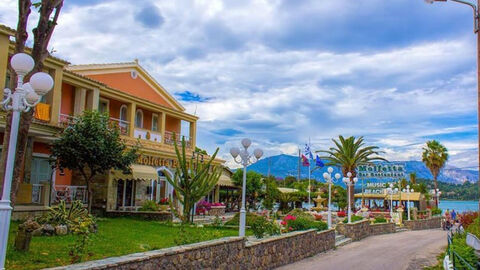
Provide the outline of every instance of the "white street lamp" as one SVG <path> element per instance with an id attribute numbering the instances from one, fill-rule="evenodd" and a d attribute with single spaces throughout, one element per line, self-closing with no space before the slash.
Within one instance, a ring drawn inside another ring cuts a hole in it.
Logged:
<path id="1" fill-rule="evenodd" d="M 259 160 L 263 154 L 262 150 L 257 148 L 253 152 L 253 156 L 248 152 L 248 148 L 251 144 L 251 140 L 245 137 L 241 142 L 244 149 L 240 150 L 237 146 L 230 149 L 230 153 L 234 159 L 235 162 L 243 166 L 243 171 L 242 194 L 242 203 L 240 211 L 240 215 L 239 234 L 240 238 L 245 236 L 246 212 L 245 206 L 246 188 L 246 174 L 247 166 Z M 237 160 L 237 158 L 239 155 L 241 159 Z M 255 157 L 255 160 L 252 158 Z"/>
<path id="2" fill-rule="evenodd" d="M 333 169 L 332 167 L 328 167 L 327 172 L 323 173 L 323 176 L 325 180 L 328 184 L 329 189 L 328 196 L 328 228 L 330 229 L 332 226 L 331 204 L 331 187 L 336 178 L 337 182 L 341 177 L 342 176 L 338 173 L 335 174 L 335 179 L 332 178 L 331 175 L 333 173 Z"/>
<path id="3" fill-rule="evenodd" d="M 347 189 L 348 205 L 348 223 L 351 223 L 351 200 L 350 191 L 351 189 L 355 184 L 358 180 L 358 178 L 356 177 L 351 180 L 352 174 L 351 172 L 348 172 L 346 177 L 343 178 L 343 182 L 347 185 Z"/>
<path id="4" fill-rule="evenodd" d="M 17 75 L 17 86 L 14 93 L 9 88 L 4 89 L 4 99 L 0 103 L 4 109 L 12 111 L 11 129 L 8 147 L 7 162 L 5 172 L 3 191 L 0 203 L 0 269 L 4 269 L 10 220 L 12 208 L 10 205 L 10 196 L 14 165 L 20 117 L 21 112 L 27 112 L 39 103 L 41 97 L 50 91 L 53 86 L 53 80 L 47 73 L 41 72 L 35 73 L 30 79 L 30 83 L 23 83 L 24 77 L 34 68 L 34 61 L 30 55 L 23 53 L 18 53 L 12 57 L 10 63 L 12 67 Z"/>
<path id="5" fill-rule="evenodd" d="M 410 189 L 410 186 L 408 185 L 407 184 L 406 189 L 403 189 L 403 192 L 407 194 L 407 211 L 408 219 L 410 222 L 410 194 L 414 192 L 414 189 Z"/>
<path id="6" fill-rule="evenodd" d="M 390 195 L 390 216 L 393 221 L 393 194 L 396 192 L 394 191 L 398 191 L 398 188 L 393 189 L 393 185 L 394 184 L 390 183 L 389 187 L 386 189 L 388 194 Z"/>

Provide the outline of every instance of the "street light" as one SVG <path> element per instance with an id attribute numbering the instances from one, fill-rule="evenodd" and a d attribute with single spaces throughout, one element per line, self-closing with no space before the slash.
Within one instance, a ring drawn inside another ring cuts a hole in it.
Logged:
<path id="1" fill-rule="evenodd" d="M 478 33 L 479 29 L 479 25 L 480 15 L 478 8 L 480 5 L 480 0 L 477 0 L 476 5 L 470 2 L 459 0 L 449 0 L 451 1 L 470 6 L 472 8 L 473 12 L 474 32 L 477 36 L 477 112 L 477 116 L 478 135 L 479 133 L 478 140 L 478 168 L 480 168 L 480 36 Z M 448 0 L 426 0 L 426 2 L 432 4 L 435 2 L 445 2 Z M 478 181 L 478 189 L 480 194 L 480 181 Z M 480 216 L 480 197 L 479 200 L 479 206 L 478 211 Z"/>
<path id="2" fill-rule="evenodd" d="M 243 171 L 242 194 L 242 203 L 240 211 L 240 217 L 239 236 L 244 238 L 245 234 L 246 212 L 245 206 L 246 186 L 246 174 L 247 166 L 259 160 L 263 154 L 262 150 L 258 148 L 254 150 L 252 155 L 248 152 L 248 148 L 251 144 L 251 139 L 246 138 L 241 141 L 243 148 L 241 151 L 238 147 L 234 147 L 230 149 L 230 153 L 234 159 L 235 162 L 243 166 Z M 240 159 L 238 161 L 237 158 L 239 155 Z M 253 157 L 254 156 L 256 160 L 253 160 Z"/>
<path id="3" fill-rule="evenodd" d="M 407 193 L 407 208 L 408 214 L 407 212 L 408 218 L 409 222 L 410 220 L 410 202 L 409 197 L 410 199 L 410 194 L 414 192 L 414 189 L 410 189 L 410 186 L 408 185 L 407 184 L 406 189 L 403 189 L 403 192 Z"/>
<path id="4" fill-rule="evenodd" d="M 341 177 L 340 173 L 336 173 L 334 177 L 335 177 L 335 179 L 333 179 L 331 175 L 333 173 L 333 169 L 332 167 L 328 167 L 327 172 L 323 173 L 323 176 L 325 180 L 328 184 L 329 189 L 328 196 L 328 228 L 330 229 L 332 226 L 331 206 L 331 187 L 333 183 L 335 180 L 336 179 L 338 181 Z"/>
<path id="5" fill-rule="evenodd" d="M 388 189 L 387 187 L 387 192 L 390 196 L 390 216 L 393 221 L 393 194 L 398 192 L 398 188 L 393 188 L 393 184 L 391 182 Z"/>
<path id="6" fill-rule="evenodd" d="M 2 197 L 0 201 L 0 269 L 4 269 L 10 220 L 12 208 L 10 205 L 10 196 L 14 165 L 20 117 L 21 112 L 27 112 L 39 103 L 41 97 L 50 91 L 53 86 L 53 79 L 46 73 L 42 72 L 38 72 L 31 76 L 29 83 L 23 83 L 24 78 L 33 68 L 35 63 L 30 55 L 23 53 L 18 53 L 13 56 L 10 61 L 11 66 L 17 75 L 17 86 L 14 92 L 7 88 L 4 89 L 4 99 L 0 103 L 4 109 L 12 111 L 11 129 L 8 147 L 7 162 L 6 166 Z"/>
<path id="7" fill-rule="evenodd" d="M 350 172 L 348 172 L 346 177 L 343 178 L 343 182 L 347 185 L 347 189 L 348 205 L 348 223 L 351 223 L 351 201 L 350 190 L 352 186 L 353 184 L 353 187 L 358 180 L 358 178 L 356 177 L 352 179 L 351 180 L 352 173 Z"/>

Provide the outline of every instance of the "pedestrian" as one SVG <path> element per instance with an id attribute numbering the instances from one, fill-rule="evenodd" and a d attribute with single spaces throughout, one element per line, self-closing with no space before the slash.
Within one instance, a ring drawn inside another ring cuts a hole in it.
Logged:
<path id="1" fill-rule="evenodd" d="M 456 221 L 456 213 L 453 208 L 450 214 L 451 215 L 451 219 L 454 221 Z"/>

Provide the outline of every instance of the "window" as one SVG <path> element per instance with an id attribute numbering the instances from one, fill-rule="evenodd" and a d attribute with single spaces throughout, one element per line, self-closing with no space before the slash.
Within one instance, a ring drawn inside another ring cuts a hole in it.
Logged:
<path id="1" fill-rule="evenodd" d="M 99 100 L 99 104 L 98 108 L 99 112 L 104 113 L 108 113 L 109 109 L 109 101 L 105 99 L 101 99 Z"/>
<path id="2" fill-rule="evenodd" d="M 49 182 L 51 180 L 52 170 L 51 165 L 48 158 L 33 157 L 32 159 L 31 168 L 31 173 L 30 184 L 38 184 L 41 182 L 45 181 Z"/>
<path id="3" fill-rule="evenodd" d="M 143 111 L 139 109 L 136 111 L 135 120 L 135 126 L 139 128 L 143 128 Z"/>
<path id="4" fill-rule="evenodd" d="M 158 131 L 158 114 L 152 114 L 152 123 L 151 130 L 154 131 Z"/>
<path id="5" fill-rule="evenodd" d="M 127 121 L 127 107 L 126 105 L 122 105 L 120 108 L 120 110 L 119 119 L 123 121 Z"/>

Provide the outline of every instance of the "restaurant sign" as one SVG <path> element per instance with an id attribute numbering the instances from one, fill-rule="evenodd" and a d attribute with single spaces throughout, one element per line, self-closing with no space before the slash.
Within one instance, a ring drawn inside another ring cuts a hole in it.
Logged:
<path id="1" fill-rule="evenodd" d="M 176 168 L 178 165 L 178 161 L 174 159 L 170 159 L 156 156 L 143 155 L 139 155 L 136 162 L 137 164 L 150 166 L 155 167 L 161 167 L 163 166 L 172 168 Z"/>
<path id="2" fill-rule="evenodd" d="M 405 177 L 405 168 L 404 164 L 375 164 L 371 165 L 362 165 L 358 166 L 357 171 L 357 177 L 362 178 L 401 178 Z"/>

